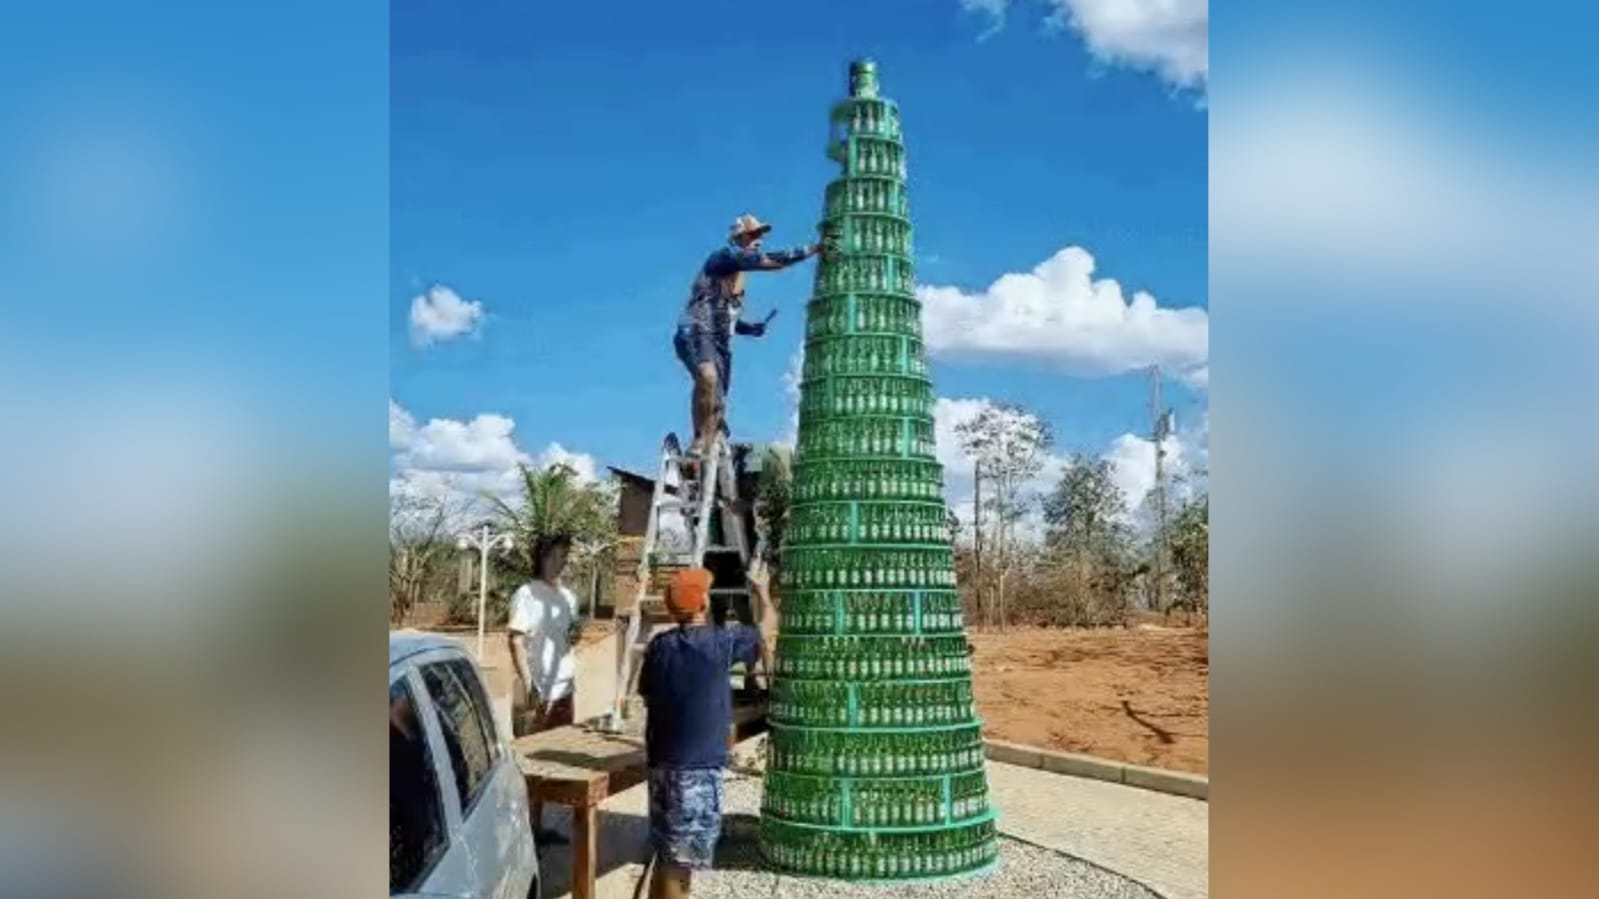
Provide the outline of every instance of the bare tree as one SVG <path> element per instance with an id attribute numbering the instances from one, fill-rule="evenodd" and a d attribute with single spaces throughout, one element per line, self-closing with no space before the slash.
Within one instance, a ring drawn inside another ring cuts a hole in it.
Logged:
<path id="1" fill-rule="evenodd" d="M 995 590 L 984 618 L 1004 628 L 1006 624 L 1006 583 L 1019 559 L 1016 525 L 1037 500 L 1029 485 L 1042 470 L 1053 439 L 1047 423 L 1020 406 L 997 404 L 986 406 L 972 419 L 957 426 L 957 432 L 965 452 L 977 461 L 977 476 L 986 480 L 987 495 L 976 513 L 992 512 L 991 529 L 986 532 L 983 547 L 995 577 Z M 983 572 L 979 569 L 976 580 L 981 583 Z"/>
<path id="2" fill-rule="evenodd" d="M 451 499 L 448 493 L 432 496 L 406 492 L 391 495 L 389 538 L 390 542 L 389 571 L 390 623 L 401 624 L 425 595 L 429 586 L 445 571 L 455 552 L 452 530 L 461 512 L 460 503 Z"/>

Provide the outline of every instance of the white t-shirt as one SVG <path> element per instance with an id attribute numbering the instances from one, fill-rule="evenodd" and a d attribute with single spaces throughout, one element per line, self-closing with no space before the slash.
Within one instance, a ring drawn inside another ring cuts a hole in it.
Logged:
<path id="1" fill-rule="evenodd" d="M 526 646 L 529 666 L 539 698 L 551 703 L 572 693 L 575 672 L 575 659 L 569 641 L 570 629 L 577 616 L 576 596 L 566 587 L 552 587 L 542 580 L 536 580 L 519 587 L 511 599 L 509 630 L 521 634 Z"/>

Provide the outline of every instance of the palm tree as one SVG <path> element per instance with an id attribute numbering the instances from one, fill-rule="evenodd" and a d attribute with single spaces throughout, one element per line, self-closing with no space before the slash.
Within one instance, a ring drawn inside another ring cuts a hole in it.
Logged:
<path id="1" fill-rule="evenodd" d="M 582 481 L 569 465 L 556 464 L 542 469 L 520 466 L 521 486 L 519 501 L 514 505 L 498 497 L 489 497 L 500 526 L 514 536 L 515 546 L 507 561 L 512 571 L 523 577 L 531 577 L 534 566 L 534 549 L 540 537 L 564 535 L 572 538 L 579 555 L 594 555 L 583 551 L 586 547 L 598 552 L 614 542 L 616 530 L 616 498 L 613 486 L 603 483 Z"/>

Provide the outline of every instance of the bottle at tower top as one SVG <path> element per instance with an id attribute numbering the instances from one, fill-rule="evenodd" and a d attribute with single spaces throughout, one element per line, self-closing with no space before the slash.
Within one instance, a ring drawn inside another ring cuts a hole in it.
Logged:
<path id="1" fill-rule="evenodd" d="M 878 94 L 878 88 L 876 74 L 876 63 L 869 59 L 861 59 L 851 63 L 849 71 L 850 77 L 850 86 L 849 93 L 851 97 L 860 98 L 875 98 Z"/>

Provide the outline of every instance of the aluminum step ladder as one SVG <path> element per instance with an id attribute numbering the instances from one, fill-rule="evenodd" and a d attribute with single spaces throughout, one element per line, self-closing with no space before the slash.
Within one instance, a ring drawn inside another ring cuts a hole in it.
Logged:
<path id="1" fill-rule="evenodd" d="M 669 621 L 663 596 L 652 593 L 658 571 L 705 567 L 707 557 L 714 554 L 737 554 L 741 571 L 747 572 L 752 554 L 745 531 L 732 452 L 724 433 L 717 436 L 709 454 L 703 458 L 683 452 L 675 434 L 668 434 L 663 445 L 638 566 L 636 599 L 618 641 L 616 690 L 612 705 L 602 725 L 606 731 L 622 732 L 629 698 L 635 693 L 639 669 L 653 626 Z M 663 517 L 679 514 L 688 528 L 689 544 L 686 550 L 671 551 L 662 548 Z M 713 597 L 750 597 L 748 580 L 742 586 L 712 588 Z M 711 544 L 711 517 L 717 516 L 722 543 Z M 671 491 L 670 482 L 677 483 L 676 496 Z"/>

